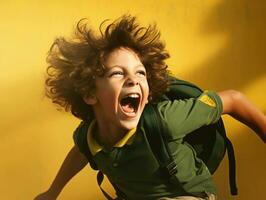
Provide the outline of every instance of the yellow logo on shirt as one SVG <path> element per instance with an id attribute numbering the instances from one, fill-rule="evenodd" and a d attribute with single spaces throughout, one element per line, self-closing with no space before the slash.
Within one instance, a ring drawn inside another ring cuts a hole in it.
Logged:
<path id="1" fill-rule="evenodd" d="M 216 107 L 216 103 L 207 95 L 202 95 L 199 99 L 200 101 L 212 107 Z"/>

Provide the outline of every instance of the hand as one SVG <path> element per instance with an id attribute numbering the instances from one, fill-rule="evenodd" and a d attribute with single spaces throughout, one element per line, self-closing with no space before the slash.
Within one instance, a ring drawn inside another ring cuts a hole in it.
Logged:
<path id="1" fill-rule="evenodd" d="M 53 195 L 48 191 L 45 192 L 40 194 L 33 199 L 36 200 L 57 200 L 55 199 L 58 198 Z"/>

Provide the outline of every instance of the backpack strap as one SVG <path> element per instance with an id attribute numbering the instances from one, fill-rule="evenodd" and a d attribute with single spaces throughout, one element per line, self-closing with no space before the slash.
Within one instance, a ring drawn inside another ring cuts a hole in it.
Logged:
<path id="1" fill-rule="evenodd" d="M 145 133 L 153 154 L 154 155 L 162 170 L 164 177 L 168 178 L 168 180 L 172 183 L 176 184 L 180 184 L 176 176 L 175 175 L 177 172 L 177 167 L 172 156 L 171 155 L 170 150 L 168 146 L 165 141 L 166 141 L 166 134 L 161 134 L 165 132 L 166 132 L 166 127 L 160 119 L 159 116 L 159 112 L 157 115 L 158 110 L 153 106 L 155 105 L 147 104 L 144 111 L 145 114 L 143 115 L 144 119 L 144 123 L 145 127 L 149 127 Z"/>
<path id="2" fill-rule="evenodd" d="M 227 152 L 229 163 L 229 179 L 230 187 L 230 191 L 232 195 L 237 195 L 238 193 L 238 191 L 236 181 L 236 164 L 234 151 L 233 146 L 230 140 L 226 137 L 225 137 Z"/>
<path id="3" fill-rule="evenodd" d="M 104 179 L 104 173 L 103 175 L 102 171 L 99 170 L 97 174 L 97 181 L 98 185 L 100 188 L 102 192 L 106 198 L 106 199 L 110 200 L 114 200 L 101 186 L 102 183 Z"/>

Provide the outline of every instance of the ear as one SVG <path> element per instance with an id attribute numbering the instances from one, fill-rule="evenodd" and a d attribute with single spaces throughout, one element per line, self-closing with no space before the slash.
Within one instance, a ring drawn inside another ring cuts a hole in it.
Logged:
<path id="1" fill-rule="evenodd" d="M 149 102 L 149 98 L 147 98 L 147 101 L 146 99 L 145 104 L 148 104 Z"/>
<path id="2" fill-rule="evenodd" d="M 147 103 L 152 101 L 152 93 L 150 91 L 147 101 Z"/>
<path id="3" fill-rule="evenodd" d="M 97 96 L 91 95 L 87 95 L 89 96 L 83 97 L 84 102 L 89 105 L 93 105 L 97 103 L 98 101 L 96 97 Z"/>

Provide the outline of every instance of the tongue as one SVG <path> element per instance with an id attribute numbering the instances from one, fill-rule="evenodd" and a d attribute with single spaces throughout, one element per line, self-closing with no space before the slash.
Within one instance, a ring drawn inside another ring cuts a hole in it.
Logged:
<path id="1" fill-rule="evenodd" d="M 134 108 L 129 104 L 124 105 L 122 107 L 123 111 L 129 113 L 133 113 L 134 112 Z"/>

